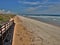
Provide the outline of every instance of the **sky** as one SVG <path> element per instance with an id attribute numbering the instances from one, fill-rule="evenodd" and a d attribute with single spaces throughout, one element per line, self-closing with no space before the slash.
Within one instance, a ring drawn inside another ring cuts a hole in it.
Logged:
<path id="1" fill-rule="evenodd" d="M 1 12 L 5 11 L 17 13 L 26 14 L 60 14 L 60 0 L 0 0 L 0 12 L 3 11 Z"/>

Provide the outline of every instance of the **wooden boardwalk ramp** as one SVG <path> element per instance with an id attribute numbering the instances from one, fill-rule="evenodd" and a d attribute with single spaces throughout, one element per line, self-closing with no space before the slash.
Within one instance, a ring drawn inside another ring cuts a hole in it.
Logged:
<path id="1" fill-rule="evenodd" d="M 4 45 L 12 45 L 12 41 L 13 37 L 14 29 L 15 24 L 11 25 L 11 27 L 7 30 L 9 30 L 8 34 L 4 42 Z"/>
<path id="2" fill-rule="evenodd" d="M 13 21 L 9 21 L 7 22 L 0 27 L 0 45 L 12 45 L 12 39 L 13 35 L 14 25 L 15 25 Z"/>

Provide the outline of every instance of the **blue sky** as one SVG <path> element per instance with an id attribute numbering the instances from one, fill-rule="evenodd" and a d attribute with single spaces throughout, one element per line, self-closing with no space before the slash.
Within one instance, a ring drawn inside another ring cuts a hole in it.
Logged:
<path id="1" fill-rule="evenodd" d="M 26 14 L 24 13 L 28 14 L 26 13 L 31 14 L 60 14 L 60 0 L 0 0 L 0 10 L 4 10 L 9 11 L 7 10 L 17 13 L 21 13 Z"/>

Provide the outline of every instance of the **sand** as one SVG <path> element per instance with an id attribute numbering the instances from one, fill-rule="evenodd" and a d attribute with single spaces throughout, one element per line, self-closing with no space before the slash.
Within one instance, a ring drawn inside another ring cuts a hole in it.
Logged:
<path id="1" fill-rule="evenodd" d="M 45 23 L 31 19 L 20 16 L 16 16 L 14 19 L 15 25 L 14 33 L 12 45 L 60 45 L 60 28 L 56 26 L 55 26 Z"/>
<path id="2" fill-rule="evenodd" d="M 12 45 L 31 45 L 31 44 L 30 41 L 31 43 L 31 38 L 30 33 L 28 33 L 23 25 L 21 23 L 23 22 L 17 17 L 15 17 L 14 20 L 15 24 L 14 35 L 13 37 L 13 41 Z"/>

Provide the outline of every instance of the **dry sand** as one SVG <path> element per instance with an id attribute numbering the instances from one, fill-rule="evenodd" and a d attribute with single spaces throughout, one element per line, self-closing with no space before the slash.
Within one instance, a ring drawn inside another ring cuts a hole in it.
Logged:
<path id="1" fill-rule="evenodd" d="M 48 24 L 38 21 L 32 19 L 24 18 L 26 17 L 17 16 L 14 18 L 15 26 L 13 40 L 13 41 L 12 45 L 60 45 L 60 28 L 52 25 Z"/>
<path id="2" fill-rule="evenodd" d="M 31 45 L 31 44 L 30 41 L 31 43 L 31 38 L 30 33 L 28 33 L 23 25 L 21 23 L 23 22 L 17 17 L 15 17 L 14 20 L 15 24 L 14 35 L 13 37 L 13 41 L 12 45 Z"/>

